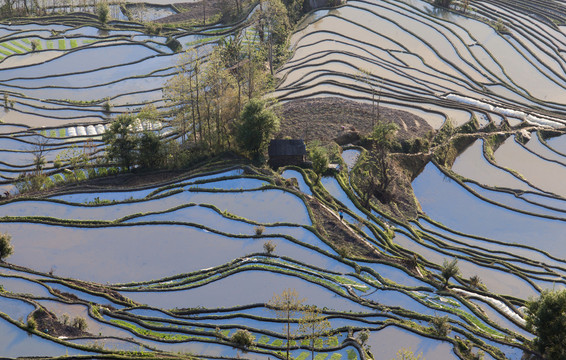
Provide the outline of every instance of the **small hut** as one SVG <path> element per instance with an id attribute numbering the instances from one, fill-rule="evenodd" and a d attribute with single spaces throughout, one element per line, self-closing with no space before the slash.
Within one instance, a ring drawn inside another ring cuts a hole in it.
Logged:
<path id="1" fill-rule="evenodd" d="M 271 139 L 268 149 L 269 161 L 270 166 L 276 168 L 288 165 L 295 165 L 299 166 L 305 162 L 307 153 L 304 141 L 300 139 Z"/>

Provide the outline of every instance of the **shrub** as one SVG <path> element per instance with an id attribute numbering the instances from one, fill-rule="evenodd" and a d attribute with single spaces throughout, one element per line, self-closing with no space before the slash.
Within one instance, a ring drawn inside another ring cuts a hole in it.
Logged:
<path id="1" fill-rule="evenodd" d="M 251 334 L 248 330 L 245 330 L 239 329 L 232 335 L 231 340 L 235 345 L 235 346 L 240 348 L 244 350 L 245 351 L 254 345 L 255 336 Z"/>
<path id="2" fill-rule="evenodd" d="M 342 258 L 346 258 L 350 255 L 350 251 L 345 247 L 341 247 L 336 250 L 340 257 L 341 256 Z"/>
<path id="3" fill-rule="evenodd" d="M 86 331 L 86 330 L 88 327 L 88 325 L 85 318 L 76 316 L 71 322 L 71 326 L 76 328 L 82 331 Z"/>
<path id="4" fill-rule="evenodd" d="M 309 155 L 313 165 L 313 169 L 319 180 L 322 175 L 328 168 L 329 160 L 328 154 L 324 148 L 320 146 L 316 146 L 310 150 Z"/>
<path id="5" fill-rule="evenodd" d="M 162 25 L 157 23 L 149 22 L 145 24 L 146 30 L 147 33 L 151 35 L 156 35 L 160 34 L 162 29 Z"/>
<path id="6" fill-rule="evenodd" d="M 480 289 L 485 289 L 485 287 L 480 278 L 478 275 L 475 275 L 470 278 L 469 283 L 472 288 Z"/>
<path id="7" fill-rule="evenodd" d="M 34 318 L 30 317 L 27 322 L 26 328 L 30 331 L 32 331 L 36 330 L 37 326 L 37 323 Z"/>
<path id="8" fill-rule="evenodd" d="M 254 229 L 256 236 L 258 236 L 262 235 L 265 229 L 265 227 L 263 226 L 256 226 Z"/>
<path id="9" fill-rule="evenodd" d="M 435 315 L 429 323 L 431 327 L 434 334 L 438 336 L 445 337 L 449 334 L 451 330 L 451 326 L 449 322 L 448 321 L 448 316 L 444 316 L 440 317 Z"/>
<path id="10" fill-rule="evenodd" d="M 178 40 L 173 38 L 169 38 L 166 42 L 166 44 L 165 45 L 170 48 L 173 52 L 177 53 L 181 51 L 182 49 L 182 45 Z"/>
<path id="11" fill-rule="evenodd" d="M 264 251 L 268 254 L 272 254 L 274 251 L 276 247 L 276 244 L 270 240 L 263 244 Z"/>
<path id="12" fill-rule="evenodd" d="M 104 113 L 109 113 L 111 110 L 112 106 L 109 100 L 108 100 L 102 105 Z"/>
<path id="13" fill-rule="evenodd" d="M 60 174 L 55 174 L 53 177 L 53 181 L 56 183 L 63 183 L 65 181 L 62 175 Z"/>
<path id="14" fill-rule="evenodd" d="M 441 273 L 443 277 L 445 280 L 444 286 L 446 287 L 448 285 L 449 279 L 459 274 L 459 269 L 457 264 L 458 260 L 459 259 L 455 258 L 453 260 L 449 262 L 449 261 L 445 259 L 442 266 Z"/>
<path id="15" fill-rule="evenodd" d="M 511 32 L 509 30 L 501 18 L 498 18 L 498 19 L 494 26 L 497 32 L 503 34 L 507 34 Z"/>
<path id="16" fill-rule="evenodd" d="M 11 235 L 10 235 L 6 233 L 2 233 L 4 234 L 0 234 L 0 261 L 2 261 L 8 257 L 13 253 L 13 247 L 11 244 Z"/>
<path id="17" fill-rule="evenodd" d="M 32 52 L 35 52 L 36 51 L 40 44 L 39 40 L 37 39 L 33 39 L 31 42 Z"/>

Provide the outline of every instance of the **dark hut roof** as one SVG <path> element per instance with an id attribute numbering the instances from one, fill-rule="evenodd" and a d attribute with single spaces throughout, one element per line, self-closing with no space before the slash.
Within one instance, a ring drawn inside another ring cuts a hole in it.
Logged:
<path id="1" fill-rule="evenodd" d="M 306 148 L 304 141 L 299 139 L 275 139 L 271 140 L 269 145 L 268 150 L 269 157 L 278 156 L 286 156 L 307 155 Z"/>

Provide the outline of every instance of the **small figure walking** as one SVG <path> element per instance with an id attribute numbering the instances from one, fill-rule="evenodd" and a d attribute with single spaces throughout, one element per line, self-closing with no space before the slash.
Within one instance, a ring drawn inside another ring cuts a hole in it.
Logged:
<path id="1" fill-rule="evenodd" d="M 341 221 L 343 221 L 344 216 L 342 210 L 339 210 L 339 216 Z"/>

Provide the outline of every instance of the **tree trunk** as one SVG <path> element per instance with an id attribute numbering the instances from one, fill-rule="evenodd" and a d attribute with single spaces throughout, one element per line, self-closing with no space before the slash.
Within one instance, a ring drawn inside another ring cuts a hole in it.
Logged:
<path id="1" fill-rule="evenodd" d="M 274 73 L 273 68 L 273 45 L 272 36 L 270 32 L 269 39 L 269 66 L 271 75 L 275 74 Z"/>
<path id="2" fill-rule="evenodd" d="M 202 119 L 200 109 L 200 93 L 199 95 L 200 85 L 199 79 L 198 77 L 200 69 L 199 68 L 198 60 L 195 59 L 196 63 L 194 68 L 195 74 L 195 78 L 196 100 L 196 109 L 199 125 L 199 129 L 200 141 L 203 141 L 203 134 Z"/>

